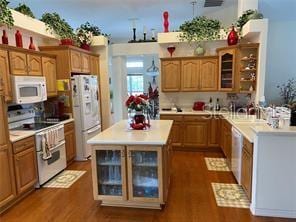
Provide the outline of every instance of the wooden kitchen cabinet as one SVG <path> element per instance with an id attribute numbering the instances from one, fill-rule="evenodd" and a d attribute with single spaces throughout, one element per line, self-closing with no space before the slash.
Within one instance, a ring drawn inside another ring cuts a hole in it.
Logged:
<path id="1" fill-rule="evenodd" d="M 253 144 L 249 142 L 246 138 L 244 138 L 243 145 L 242 157 L 241 174 L 241 184 L 248 198 L 251 200 L 252 186 L 252 181 L 253 161 Z"/>
<path id="2" fill-rule="evenodd" d="M 42 71 L 43 75 L 46 79 L 47 95 L 49 97 L 56 96 L 57 94 L 57 89 L 56 76 L 57 72 L 56 65 L 56 59 L 48 57 L 42 57 Z"/>
<path id="3" fill-rule="evenodd" d="M 71 50 L 70 53 L 71 67 L 71 71 L 75 73 L 81 73 L 82 71 L 82 66 L 81 53 L 78 51 Z"/>
<path id="4" fill-rule="evenodd" d="M 211 58 L 209 59 L 201 59 L 200 61 L 199 74 L 200 72 L 199 83 L 199 91 L 217 91 L 218 89 L 218 59 L 216 58 Z"/>
<path id="5" fill-rule="evenodd" d="M 163 60 L 161 63 L 161 87 L 163 92 L 176 92 L 180 90 L 181 70 L 181 64 L 180 60 Z"/>
<path id="6" fill-rule="evenodd" d="M 87 54 L 81 54 L 81 69 L 83 73 L 90 73 L 90 56 Z"/>
<path id="7" fill-rule="evenodd" d="M 11 101 L 12 99 L 12 91 L 10 77 L 9 67 L 8 56 L 8 52 L 5 50 L 1 50 L 0 48 L 0 91 L 3 90 L 5 98 L 5 101 Z"/>
<path id="8" fill-rule="evenodd" d="M 208 118 L 210 117 L 202 116 L 184 116 L 184 132 L 183 141 L 184 147 L 205 148 L 207 148 L 208 142 Z"/>
<path id="9" fill-rule="evenodd" d="M 221 146 L 222 150 L 226 158 L 227 163 L 230 168 L 231 166 L 232 148 L 232 138 L 231 125 L 228 121 L 224 119 L 222 122 L 222 129 Z"/>
<path id="10" fill-rule="evenodd" d="M 66 156 L 68 166 L 72 161 L 73 161 L 76 156 L 76 150 L 75 127 L 74 122 L 70 122 L 70 123 L 65 124 L 64 129 L 65 138 Z"/>
<path id="11" fill-rule="evenodd" d="M 179 115 L 161 115 L 160 118 L 162 120 L 174 120 L 172 128 L 171 133 L 172 146 L 177 147 L 181 147 L 183 144 L 183 132 L 182 128 L 183 124 L 183 116 Z"/>
<path id="12" fill-rule="evenodd" d="M 27 57 L 28 56 L 24 53 L 20 52 L 11 51 L 9 52 L 10 60 L 10 73 L 13 75 L 24 75 L 24 76 L 28 75 Z"/>
<path id="13" fill-rule="evenodd" d="M 34 146 L 27 149 L 14 155 L 15 171 L 16 180 L 17 194 L 21 194 L 25 192 L 29 189 L 34 186 L 37 181 L 37 171 L 36 154 L 35 143 Z"/>
<path id="14" fill-rule="evenodd" d="M 9 53 L 10 57 L 10 70 L 12 75 L 19 75 L 28 76 L 26 75 L 35 76 L 41 76 L 42 74 L 42 67 L 41 56 L 38 55 L 28 54 L 21 52 L 14 51 L 10 51 Z"/>
<path id="15" fill-rule="evenodd" d="M 0 213 L 2 210 L 2 208 L 16 197 L 15 178 L 14 172 L 11 146 L 10 144 L 8 130 L 6 110 L 7 109 L 4 98 L 4 93 L 0 89 L 0 122 L 2 123 L 2 127 L 0 127 L 0 173 L 1 177 L 0 182 Z"/>
<path id="16" fill-rule="evenodd" d="M 236 48 L 224 47 L 226 48 L 217 49 L 218 54 L 219 58 L 219 91 L 224 91 L 228 92 L 235 91 L 235 83 L 236 63 Z"/>
<path id="17" fill-rule="evenodd" d="M 208 147 L 210 147 L 215 148 L 220 147 L 220 143 L 221 127 L 221 118 L 220 120 L 219 116 L 214 116 L 209 119 L 209 124 L 208 131 L 209 129 L 208 136 Z"/>
<path id="18" fill-rule="evenodd" d="M 181 61 L 181 91 L 198 91 L 199 87 L 199 82 L 200 82 L 199 78 L 200 74 L 200 61 L 195 59 L 187 60 L 185 60 L 185 59 Z"/>
<path id="19" fill-rule="evenodd" d="M 31 76 L 42 76 L 42 65 L 41 56 L 28 54 L 27 56 L 28 68 L 28 74 Z"/>
<path id="20" fill-rule="evenodd" d="M 93 75 L 97 75 L 98 77 L 100 73 L 99 72 L 99 57 L 93 56 L 91 54 L 90 59 L 90 73 Z"/>

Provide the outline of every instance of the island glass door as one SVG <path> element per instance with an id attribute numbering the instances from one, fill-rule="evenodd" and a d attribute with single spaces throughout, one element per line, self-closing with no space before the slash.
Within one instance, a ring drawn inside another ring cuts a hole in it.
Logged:
<path id="1" fill-rule="evenodd" d="M 154 202 L 162 202 L 162 178 L 161 163 L 162 165 L 161 147 L 137 146 L 130 146 L 127 148 L 128 156 L 128 173 L 129 195 L 129 200 L 138 201 L 144 200 L 146 203 L 147 201 Z"/>
<path id="2" fill-rule="evenodd" d="M 125 162 L 125 147 L 120 147 L 114 146 L 116 147 L 103 147 L 99 149 L 95 150 L 96 156 L 95 154 L 96 162 L 96 168 L 97 190 L 97 194 L 100 200 L 107 199 L 118 199 L 122 200 L 126 199 L 126 192 L 125 169 L 126 171 Z"/>

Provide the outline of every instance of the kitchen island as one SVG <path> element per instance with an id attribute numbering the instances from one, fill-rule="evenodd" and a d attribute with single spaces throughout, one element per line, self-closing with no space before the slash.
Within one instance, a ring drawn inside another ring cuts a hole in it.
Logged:
<path id="1" fill-rule="evenodd" d="M 146 130 L 133 130 L 129 129 L 127 120 L 122 120 L 111 127 L 92 138 L 88 142 L 92 149 L 92 166 L 93 194 L 95 200 L 100 200 L 102 205 L 109 206 L 161 209 L 162 205 L 164 205 L 167 199 L 170 180 L 170 159 L 171 143 L 170 134 L 173 122 L 170 120 L 152 120 L 150 129 Z"/>

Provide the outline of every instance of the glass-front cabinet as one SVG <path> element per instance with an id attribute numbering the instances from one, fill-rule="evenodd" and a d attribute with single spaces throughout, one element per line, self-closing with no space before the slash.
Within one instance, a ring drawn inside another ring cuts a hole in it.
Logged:
<path id="1" fill-rule="evenodd" d="M 236 53 L 236 49 L 222 49 L 218 51 L 219 59 L 219 90 L 222 91 L 234 91 L 235 89 L 235 69 Z"/>
<path id="2" fill-rule="evenodd" d="M 129 200 L 140 201 L 144 199 L 152 202 L 160 202 L 162 195 L 162 187 L 161 152 L 161 147 L 146 147 L 128 146 L 127 148 L 128 162 L 128 172 L 129 196 Z"/>
<path id="3" fill-rule="evenodd" d="M 162 204 L 164 200 L 163 193 L 163 174 L 164 170 L 162 161 L 164 148 L 160 146 L 108 146 L 100 145 L 94 147 L 92 158 L 93 169 L 94 193 L 95 200 L 101 200 L 106 203 L 110 203 L 115 201 L 134 203 L 139 202 L 143 203 L 145 202 Z"/>
<path id="4" fill-rule="evenodd" d="M 93 155 L 96 160 L 92 162 L 96 165 L 93 169 L 95 169 L 94 176 L 97 182 L 97 188 L 95 196 L 98 196 L 98 199 L 110 199 L 126 200 L 126 172 L 125 167 L 126 169 L 125 146 L 112 146 L 108 147 L 100 146 L 95 151 L 95 155 Z"/>

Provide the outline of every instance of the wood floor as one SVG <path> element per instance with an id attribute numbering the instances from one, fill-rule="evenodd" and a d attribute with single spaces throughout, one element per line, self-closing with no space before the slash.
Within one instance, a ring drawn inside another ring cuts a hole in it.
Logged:
<path id="1" fill-rule="evenodd" d="M 234 179 L 230 172 L 213 172 L 207 170 L 204 160 L 205 156 L 215 157 L 222 155 L 218 153 L 209 153 L 175 152 L 173 155 L 173 174 L 168 203 L 162 211 L 152 210 L 120 208 L 106 207 L 100 207 L 99 203 L 93 200 L 92 193 L 90 162 L 76 163 L 72 164 L 68 169 L 83 170 L 88 170 L 83 176 L 68 189 L 54 189 L 44 188 L 36 191 L 10 210 L 0 217 L 1 222 L 15 221 L 30 222 L 66 222 L 64 221 L 79 222 L 93 221 L 102 222 L 233 222 L 291 222 L 296 220 L 290 219 L 285 219 L 261 217 L 256 217 L 252 216 L 248 209 L 228 208 L 217 207 L 211 187 L 211 182 L 232 183 Z"/>

